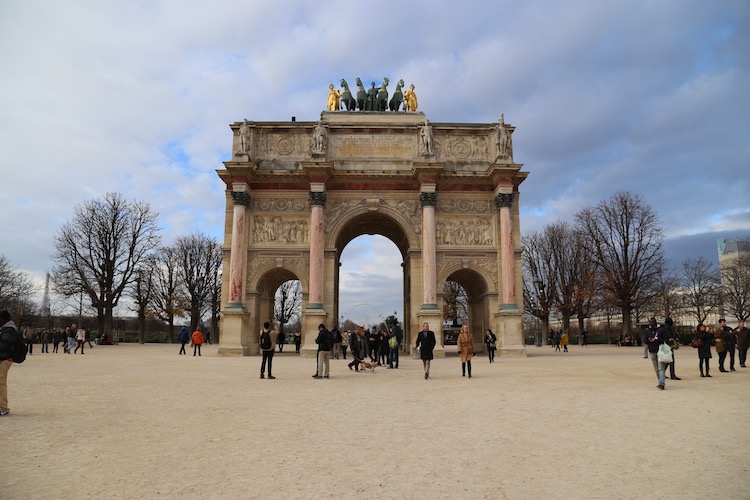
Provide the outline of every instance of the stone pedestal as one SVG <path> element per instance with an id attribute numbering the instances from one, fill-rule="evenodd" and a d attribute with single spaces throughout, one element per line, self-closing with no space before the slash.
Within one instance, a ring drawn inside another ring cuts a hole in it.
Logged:
<path id="1" fill-rule="evenodd" d="M 250 315 L 245 311 L 243 307 L 227 307 L 222 311 L 221 328 L 221 340 L 218 352 L 218 356 L 240 356 L 255 355 L 259 354 L 258 338 L 253 339 L 249 329 L 250 325 Z"/>
<path id="2" fill-rule="evenodd" d="M 523 324 L 522 313 L 518 310 L 513 311 L 500 311 L 495 314 L 495 332 L 498 339 L 496 355 L 503 357 L 527 357 L 527 352 L 523 335 Z"/>
<path id="3" fill-rule="evenodd" d="M 327 313 L 321 309 L 314 309 L 306 308 L 304 312 L 302 320 L 302 343 L 300 351 L 300 357 L 313 358 L 317 357 L 318 345 L 314 342 L 318 334 L 318 327 L 321 323 L 326 324 Z"/>

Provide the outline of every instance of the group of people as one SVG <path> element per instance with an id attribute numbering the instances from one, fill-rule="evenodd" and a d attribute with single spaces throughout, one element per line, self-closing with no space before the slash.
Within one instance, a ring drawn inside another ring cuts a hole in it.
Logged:
<path id="1" fill-rule="evenodd" d="M 66 327 L 64 330 L 57 328 L 49 329 L 35 330 L 29 326 L 23 326 L 18 329 L 27 350 L 27 355 L 33 355 L 34 344 L 40 343 L 41 353 L 49 353 L 49 344 L 52 343 L 53 347 L 53 353 L 58 353 L 60 344 L 62 344 L 64 353 L 71 354 L 76 354 L 79 348 L 84 355 L 84 347 L 86 343 L 93 348 L 88 332 L 83 326 L 79 327 L 74 322 L 70 327 Z"/>
<path id="2" fill-rule="evenodd" d="M 719 372 L 735 372 L 735 353 L 738 354 L 740 367 L 745 368 L 748 349 L 750 345 L 749 330 L 745 327 L 745 320 L 740 320 L 737 327 L 733 329 L 727 326 L 725 318 L 721 318 L 716 327 L 699 324 L 693 338 L 692 346 L 698 349 L 699 367 L 701 377 L 711 377 L 709 360 L 712 358 L 711 347 L 714 346 L 718 356 Z M 725 368 L 726 357 L 729 357 L 729 370 Z"/>
<path id="3" fill-rule="evenodd" d="M 330 331 L 322 322 L 318 328 L 318 334 L 315 341 L 318 347 L 316 359 L 317 367 L 313 378 L 318 379 L 330 378 L 330 358 L 338 359 L 339 355 L 346 359 L 346 353 L 349 348 L 353 360 L 347 365 L 350 370 L 359 372 L 361 367 L 378 366 L 385 366 L 389 369 L 399 369 L 399 353 L 403 340 L 403 332 L 398 328 L 388 331 L 382 331 L 375 327 L 369 330 L 357 325 L 353 333 L 348 330 L 341 332 L 334 326 Z M 262 355 L 260 379 L 276 379 L 272 374 L 272 362 L 275 349 L 275 339 L 279 338 L 275 331 L 275 322 L 271 320 L 265 323 L 259 337 L 259 344 Z M 429 323 L 425 322 L 422 329 L 417 336 L 415 346 L 423 363 L 424 378 L 429 379 L 431 362 L 434 357 L 434 349 L 437 344 L 435 334 L 429 327 Z M 472 359 L 476 354 L 474 340 L 467 325 L 463 325 L 457 340 L 457 346 L 462 368 L 462 375 L 472 379 Z M 490 363 L 494 362 L 497 340 L 497 336 L 488 328 L 484 338 Z"/>
<path id="4" fill-rule="evenodd" d="M 201 347 L 207 340 L 210 345 L 210 336 L 205 337 L 200 326 L 197 326 L 196 330 L 190 335 L 186 326 L 182 326 L 178 334 L 178 341 L 181 345 L 179 355 L 187 355 L 185 347 L 188 341 L 193 348 L 193 356 L 201 356 Z"/>
<path id="5" fill-rule="evenodd" d="M 725 318 L 721 318 L 717 326 L 713 327 L 699 324 L 693 336 L 691 346 L 697 349 L 699 364 L 700 377 L 711 377 L 709 361 L 712 357 L 711 347 L 714 345 L 719 358 L 719 372 L 735 372 L 735 352 L 738 353 L 740 367 L 745 368 L 748 348 L 750 344 L 750 331 L 746 328 L 744 320 L 739 321 L 737 328 L 733 329 L 727 326 Z M 658 380 L 657 389 L 664 390 L 666 386 L 666 373 L 668 367 L 670 380 L 682 380 L 675 373 L 674 351 L 679 348 L 679 339 L 673 328 L 673 321 L 670 317 L 666 317 L 663 325 L 659 325 L 653 316 L 649 321 L 649 325 L 644 335 L 645 352 L 644 357 L 650 357 Z M 726 357 L 730 358 L 729 369 L 725 367 Z"/>

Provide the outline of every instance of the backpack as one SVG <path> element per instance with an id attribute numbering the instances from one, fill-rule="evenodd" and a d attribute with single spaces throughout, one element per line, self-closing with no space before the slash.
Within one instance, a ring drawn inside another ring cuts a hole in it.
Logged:
<path id="1" fill-rule="evenodd" d="M 260 348 L 263 350 L 268 350 L 272 348 L 272 344 L 271 339 L 270 332 L 264 331 L 261 332 L 260 341 Z"/>
<path id="2" fill-rule="evenodd" d="M 13 362 L 19 364 L 24 362 L 26 358 L 27 352 L 27 347 L 25 343 L 21 338 L 20 334 L 16 331 L 16 341 L 12 349 L 12 356 Z"/>

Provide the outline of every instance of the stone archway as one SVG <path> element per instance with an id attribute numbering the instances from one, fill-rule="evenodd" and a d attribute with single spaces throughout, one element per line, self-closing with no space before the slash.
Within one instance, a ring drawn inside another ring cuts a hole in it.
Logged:
<path id="1" fill-rule="evenodd" d="M 509 137 L 515 129 L 501 120 L 496 124 L 428 123 L 423 113 L 390 113 L 322 112 L 320 122 L 246 122 L 232 124 L 233 138 L 232 158 L 218 174 L 227 186 L 222 297 L 222 326 L 219 351 L 220 355 L 244 355 L 257 353 L 257 332 L 271 309 L 263 289 L 284 276 L 295 275 L 303 286 L 302 355 L 314 355 L 317 324 L 335 322 L 338 317 L 338 271 L 341 252 L 348 242 L 360 234 L 381 234 L 395 243 L 404 259 L 404 343 L 411 348 L 411 338 L 426 320 L 438 334 L 443 316 L 438 285 L 451 275 L 468 284 L 476 301 L 474 315 L 498 334 L 499 355 L 523 355 L 520 238 L 518 187 L 527 175 L 513 160 Z M 436 350 L 437 357 L 444 354 L 442 343 Z"/>
<path id="2" fill-rule="evenodd" d="M 487 328 L 492 328 L 491 303 L 497 300 L 496 294 L 491 291 L 485 276 L 483 272 L 468 267 L 459 267 L 440 282 L 451 281 L 458 283 L 466 292 L 468 303 L 468 319 L 469 329 L 472 334 L 477 352 L 482 352 L 484 349 L 483 345 L 484 333 Z"/>

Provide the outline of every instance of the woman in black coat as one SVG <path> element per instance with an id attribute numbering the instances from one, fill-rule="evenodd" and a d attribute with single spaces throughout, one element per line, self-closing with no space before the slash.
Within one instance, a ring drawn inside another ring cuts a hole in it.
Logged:
<path id="1" fill-rule="evenodd" d="M 485 337 L 485 342 L 487 350 L 490 364 L 494 362 L 497 338 L 491 329 L 487 329 Z"/>
<path id="2" fill-rule="evenodd" d="M 700 342 L 698 349 L 700 376 L 703 377 L 712 377 L 709 373 L 709 360 L 712 356 L 711 351 L 711 345 L 713 338 L 712 333 L 707 331 L 706 326 L 702 324 L 699 324 L 693 340 Z M 704 372 L 704 363 L 705 365 L 705 375 Z"/>

